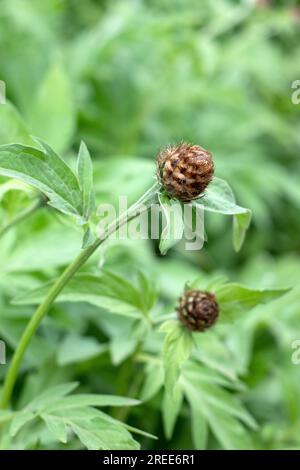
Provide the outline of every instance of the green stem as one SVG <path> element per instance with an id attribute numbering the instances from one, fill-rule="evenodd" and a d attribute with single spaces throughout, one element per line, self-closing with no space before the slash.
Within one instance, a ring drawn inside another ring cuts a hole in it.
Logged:
<path id="1" fill-rule="evenodd" d="M 32 215 L 39 209 L 43 206 L 45 205 L 46 201 L 42 198 L 37 198 L 31 206 L 19 214 L 13 219 L 1 230 L 0 231 L 0 238 L 4 236 L 10 229 L 14 227 L 21 222 Z"/>
<path id="2" fill-rule="evenodd" d="M 157 182 L 141 198 L 139 201 L 129 208 L 127 212 L 123 214 L 109 225 L 104 236 L 98 239 L 90 246 L 84 249 L 70 265 L 69 265 L 50 289 L 46 297 L 37 309 L 27 325 L 22 335 L 14 354 L 4 383 L 0 405 L 1 408 L 6 408 L 9 406 L 11 397 L 18 374 L 22 359 L 31 340 L 45 316 L 58 296 L 74 275 L 85 263 L 103 242 L 121 227 L 150 207 L 152 199 L 156 192 Z"/>

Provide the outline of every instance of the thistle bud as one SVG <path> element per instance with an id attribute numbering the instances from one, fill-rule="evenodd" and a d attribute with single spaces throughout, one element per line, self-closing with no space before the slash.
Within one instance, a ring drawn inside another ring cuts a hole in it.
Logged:
<path id="1" fill-rule="evenodd" d="M 214 164 L 212 158 L 211 153 L 199 146 L 183 143 L 177 146 L 172 146 L 165 149 L 158 155 L 157 164 L 157 176 L 167 194 L 172 198 L 177 199 L 185 203 L 197 198 L 202 194 L 212 179 L 214 172 Z"/>
<path id="2" fill-rule="evenodd" d="M 180 298 L 177 310 L 180 321 L 189 329 L 193 331 L 203 332 L 212 326 L 216 321 L 219 315 L 219 307 L 215 297 L 212 293 L 200 291 L 201 290 L 187 290 Z"/>

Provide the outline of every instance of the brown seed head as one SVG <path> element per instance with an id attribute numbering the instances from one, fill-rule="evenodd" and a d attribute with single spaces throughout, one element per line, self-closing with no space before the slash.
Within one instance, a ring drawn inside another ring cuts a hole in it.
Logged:
<path id="1" fill-rule="evenodd" d="M 204 191 L 212 179 L 214 172 L 214 165 L 211 153 L 199 146 L 183 143 L 177 146 L 171 146 L 162 151 L 158 156 L 157 163 L 157 176 L 164 189 L 170 197 L 177 199 L 183 202 L 188 202 L 199 197 Z"/>
<path id="2" fill-rule="evenodd" d="M 211 327 L 216 321 L 219 315 L 219 307 L 215 297 L 212 293 L 200 291 L 201 290 L 187 290 L 180 298 L 177 310 L 180 321 L 190 330 L 195 331 L 202 332 Z"/>

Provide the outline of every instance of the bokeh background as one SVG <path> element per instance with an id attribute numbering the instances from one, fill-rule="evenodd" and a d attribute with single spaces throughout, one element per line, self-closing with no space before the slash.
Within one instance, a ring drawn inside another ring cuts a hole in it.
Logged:
<path id="1" fill-rule="evenodd" d="M 95 0 L 2 0 L 0 7 L 0 79 L 6 82 L 7 103 L 0 106 L 0 142 L 31 141 L 30 134 L 47 140 L 72 166 L 81 140 L 85 140 L 93 157 L 97 202 L 116 202 L 121 193 L 133 201 L 153 182 L 155 155 L 166 145 L 184 140 L 201 145 L 212 152 L 216 165 L 216 174 L 230 183 L 240 204 L 253 210 L 253 221 L 241 253 L 235 253 L 231 244 L 231 220 L 210 213 L 206 218 L 207 243 L 200 252 L 186 252 L 180 244 L 165 257 L 159 255 L 156 242 L 127 242 L 111 244 L 103 255 L 108 268 L 131 280 L 138 269 L 157 281 L 162 309 L 171 308 L 186 282 L 200 276 L 207 278 L 223 275 L 234 281 L 257 287 L 294 287 L 287 295 L 267 307 L 255 309 L 230 331 L 226 340 L 234 359 L 207 344 L 207 356 L 226 369 L 234 369 L 247 386 L 241 398 L 261 426 L 252 436 L 257 448 L 300 448 L 300 365 L 291 364 L 292 342 L 300 338 L 300 179 L 300 104 L 292 104 L 292 83 L 300 77 L 300 6 L 298 1 L 160 0 L 99 1 Z M 54 309 L 29 352 L 25 369 L 39 366 L 40 376 L 28 375 L 37 387 L 61 377 L 78 378 L 88 389 L 127 394 L 116 377 L 120 377 L 130 347 L 124 340 L 128 326 L 124 320 L 100 320 L 92 307 L 71 305 Z M 31 311 L 10 307 L 9 300 L 23 290 L 55 276 L 75 254 L 80 244 L 80 233 L 58 215 L 43 211 L 1 241 L 0 273 L 0 336 L 13 349 Z M 112 364 L 105 354 L 85 362 L 56 365 L 57 344 L 71 332 L 81 337 L 96 335 L 107 338 L 113 345 L 122 341 L 123 351 L 117 352 Z M 194 448 L 189 427 L 189 419 L 184 407 L 172 439 L 167 442 L 161 430 L 160 401 L 157 396 L 139 412 L 133 412 L 133 423 L 161 437 L 158 442 L 145 440 L 145 448 Z M 11 188 L 1 192 L 0 224 L 4 226 L 30 198 L 31 194 Z M 97 269 L 99 255 L 91 263 L 91 269 Z M 211 436 L 208 447 L 220 447 Z M 5 375 L 5 367 L 0 367 L 0 376 Z"/>

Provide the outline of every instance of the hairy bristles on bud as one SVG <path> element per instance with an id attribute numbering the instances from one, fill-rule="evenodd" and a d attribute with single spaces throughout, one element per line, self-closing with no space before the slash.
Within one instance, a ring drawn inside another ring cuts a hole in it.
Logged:
<path id="1" fill-rule="evenodd" d="M 177 310 L 180 321 L 189 329 L 193 331 L 203 332 L 212 326 L 216 321 L 219 315 L 219 307 L 215 297 L 212 293 L 200 291 L 201 290 L 187 290 L 180 298 Z"/>
<path id="2" fill-rule="evenodd" d="M 177 146 L 171 146 L 160 152 L 157 161 L 157 176 L 167 194 L 172 198 L 177 199 L 183 202 L 189 202 L 197 198 L 202 194 L 213 177 L 214 171 L 214 164 L 212 158 L 211 153 L 197 145 L 190 145 L 185 142 Z"/>

